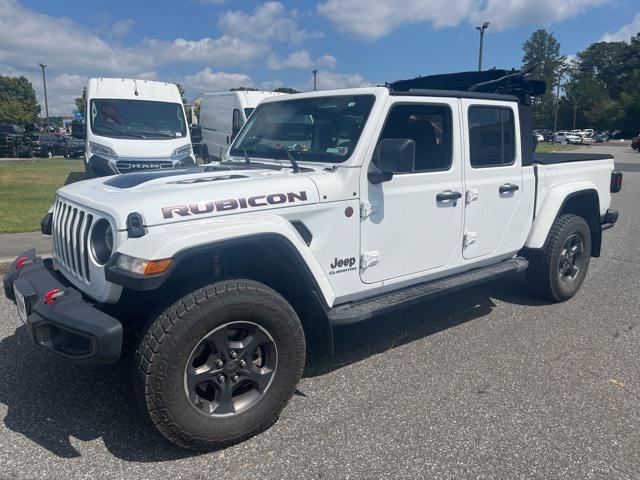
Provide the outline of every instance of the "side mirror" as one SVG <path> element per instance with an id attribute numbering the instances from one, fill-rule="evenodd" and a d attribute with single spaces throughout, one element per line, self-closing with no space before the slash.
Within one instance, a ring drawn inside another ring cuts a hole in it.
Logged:
<path id="1" fill-rule="evenodd" d="M 415 157 L 415 141 L 412 139 L 384 139 L 379 143 L 378 151 L 379 149 L 377 166 L 380 172 L 368 172 L 368 178 L 371 183 L 381 183 L 392 179 L 394 173 L 409 173 L 414 171 Z"/>
<path id="2" fill-rule="evenodd" d="M 77 121 L 73 121 L 71 125 L 71 136 L 74 138 L 80 139 L 84 139 L 86 135 L 85 126 L 82 122 Z"/>
<path id="3" fill-rule="evenodd" d="M 203 138 L 201 125 L 197 124 L 194 124 L 190 125 L 190 130 L 191 142 L 194 143 L 199 143 L 201 142 Z"/>

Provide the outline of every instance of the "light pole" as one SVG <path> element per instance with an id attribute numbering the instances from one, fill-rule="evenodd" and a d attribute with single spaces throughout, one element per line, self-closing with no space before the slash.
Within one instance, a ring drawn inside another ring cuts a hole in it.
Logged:
<path id="1" fill-rule="evenodd" d="M 479 58 L 478 71 L 482 71 L 483 50 L 484 34 L 485 30 L 487 29 L 490 24 L 490 22 L 483 22 L 485 23 L 481 26 L 477 26 L 476 28 L 480 33 L 480 37 Z"/>
<path id="2" fill-rule="evenodd" d="M 42 72 L 44 91 L 45 102 L 46 120 L 46 130 L 44 131 L 48 132 L 49 130 L 49 116 L 48 107 L 47 92 L 46 85 L 45 68 L 48 66 L 42 63 L 39 63 L 40 68 L 41 66 Z"/>
<path id="3" fill-rule="evenodd" d="M 560 86 L 562 78 L 562 71 L 559 75 L 558 79 L 556 95 L 556 105 L 555 110 L 554 127 L 553 132 L 552 143 L 556 143 L 557 122 L 558 120 L 559 100 Z"/>
<path id="4" fill-rule="evenodd" d="M 312 71 L 314 79 L 313 81 L 314 89 L 315 92 L 317 89 L 317 69 L 315 69 Z"/>

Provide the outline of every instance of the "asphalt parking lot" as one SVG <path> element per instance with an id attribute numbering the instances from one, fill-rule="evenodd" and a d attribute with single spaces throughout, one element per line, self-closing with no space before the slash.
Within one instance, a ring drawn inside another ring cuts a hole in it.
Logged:
<path id="1" fill-rule="evenodd" d="M 592 260 L 589 275 L 578 296 L 564 304 L 545 304 L 528 295 L 519 279 L 510 279 L 458 293 L 361 325 L 336 330 L 336 356 L 312 358 L 295 397 L 271 429 L 239 445 L 214 453 L 198 454 L 182 451 L 165 442 L 138 414 L 128 384 L 128 365 L 124 362 L 112 367 L 84 368 L 69 365 L 33 347 L 11 303 L 2 297 L 0 306 L 0 479 L 115 478 L 207 479 L 212 478 L 547 478 L 640 478 L 640 156 L 628 147 L 591 147 L 589 151 L 611 150 L 624 174 L 624 190 L 613 199 L 622 216 L 615 228 L 604 233 L 603 256 Z"/>

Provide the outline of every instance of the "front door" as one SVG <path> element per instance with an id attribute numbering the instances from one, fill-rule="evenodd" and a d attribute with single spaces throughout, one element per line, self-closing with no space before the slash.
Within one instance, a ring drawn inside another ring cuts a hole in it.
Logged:
<path id="1" fill-rule="evenodd" d="M 463 258 L 470 259 L 486 256 L 497 256 L 519 249 L 525 223 L 530 222 L 530 212 L 522 212 L 520 206 L 527 206 L 522 200 L 524 191 L 523 187 L 522 166 L 516 116 L 511 104 L 503 101 L 504 105 L 478 100 L 462 100 L 466 138 L 465 185 L 465 210 L 464 221 Z"/>
<path id="2" fill-rule="evenodd" d="M 380 128 L 376 145 L 383 139 L 410 139 L 415 142 L 416 150 L 415 162 L 410 171 L 396 172 L 390 181 L 374 184 L 364 181 L 363 197 L 364 215 L 361 233 L 361 277 L 364 283 L 373 283 L 427 271 L 446 265 L 459 251 L 461 242 L 463 202 L 461 148 L 462 141 L 459 125 L 459 103 L 456 99 L 394 96 L 390 98 L 386 120 Z M 378 150 L 376 146 L 369 170 L 376 168 Z"/>

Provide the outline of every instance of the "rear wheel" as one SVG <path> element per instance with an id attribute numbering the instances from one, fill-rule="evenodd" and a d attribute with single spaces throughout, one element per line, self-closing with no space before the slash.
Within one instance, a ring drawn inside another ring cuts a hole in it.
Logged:
<path id="1" fill-rule="evenodd" d="M 291 397 L 301 376 L 305 358 L 305 339 L 301 324 L 294 310 L 280 295 L 265 285 L 249 280 L 227 280 L 197 289 L 180 299 L 160 315 L 149 327 L 137 350 L 134 387 L 141 404 L 158 430 L 173 443 L 185 448 L 207 450 L 238 442 L 258 433 L 271 425 Z"/>
<path id="2" fill-rule="evenodd" d="M 527 279 L 530 289 L 535 293 L 550 300 L 558 302 L 570 299 L 577 293 L 586 275 L 590 261 L 591 245 L 591 236 L 589 227 L 584 218 L 571 214 L 566 214 L 557 218 L 550 231 L 545 247 L 530 256 L 530 267 L 527 272 Z"/>

